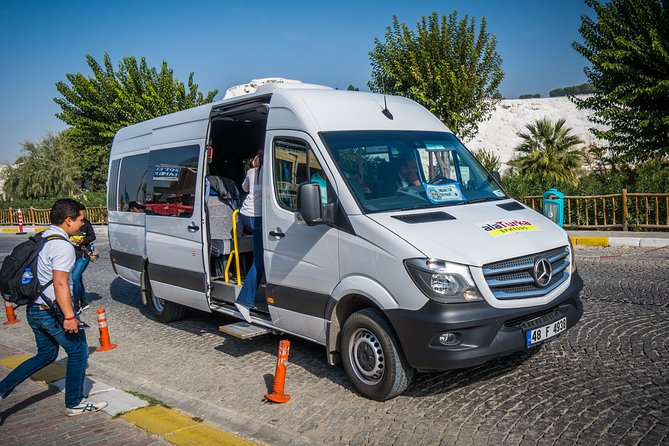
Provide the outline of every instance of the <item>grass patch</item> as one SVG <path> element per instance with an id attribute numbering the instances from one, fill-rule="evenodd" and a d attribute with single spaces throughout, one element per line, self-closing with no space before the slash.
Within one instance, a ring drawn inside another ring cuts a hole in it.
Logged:
<path id="1" fill-rule="evenodd" d="M 132 395 L 149 403 L 149 406 L 157 406 L 157 405 L 165 407 L 169 409 L 170 407 L 161 401 L 149 396 L 142 393 L 130 390 L 126 390 L 126 392 Z"/>

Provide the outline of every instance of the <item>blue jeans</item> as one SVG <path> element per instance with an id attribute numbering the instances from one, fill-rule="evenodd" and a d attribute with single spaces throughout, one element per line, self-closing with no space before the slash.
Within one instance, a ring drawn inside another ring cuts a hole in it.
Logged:
<path id="1" fill-rule="evenodd" d="M 71 274 L 72 274 L 73 286 L 73 296 L 72 300 L 75 305 L 85 306 L 86 300 L 85 288 L 83 282 L 83 274 L 90 261 L 90 257 L 85 254 L 82 258 L 77 258 Z"/>
<path id="2" fill-rule="evenodd" d="M 6 376 L 0 383 L 0 395 L 3 399 L 8 395 L 22 382 L 38 371 L 56 360 L 61 345 L 68 354 L 65 383 L 65 405 L 67 409 L 77 406 L 84 398 L 84 382 L 88 356 L 88 346 L 85 332 L 82 328 L 76 333 L 66 333 L 61 327 L 55 328 L 55 318 L 49 310 L 39 310 L 39 305 L 34 305 L 27 308 L 27 320 L 34 333 L 37 347 L 37 355 L 23 362 Z"/>
<path id="3" fill-rule="evenodd" d="M 253 241 L 253 263 L 250 268 L 236 302 L 247 307 L 252 307 L 255 299 L 257 288 L 264 273 L 262 217 L 250 217 L 240 214 L 242 223 L 247 230 L 252 233 Z"/>

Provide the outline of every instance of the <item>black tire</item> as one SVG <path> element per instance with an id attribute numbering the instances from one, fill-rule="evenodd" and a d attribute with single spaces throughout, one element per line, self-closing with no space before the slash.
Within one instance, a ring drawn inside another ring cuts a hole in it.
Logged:
<path id="1" fill-rule="evenodd" d="M 385 318 L 377 309 L 368 308 L 352 314 L 346 321 L 341 333 L 341 351 L 344 370 L 356 389 L 361 395 L 374 400 L 385 401 L 401 394 L 411 384 L 415 371 L 407 362 L 394 332 Z"/>
<path id="2" fill-rule="evenodd" d="M 171 322 L 183 319 L 188 311 L 187 307 L 159 298 L 153 293 L 152 289 L 149 288 L 149 292 L 147 296 L 147 306 L 150 312 L 157 321 L 165 323 Z"/>

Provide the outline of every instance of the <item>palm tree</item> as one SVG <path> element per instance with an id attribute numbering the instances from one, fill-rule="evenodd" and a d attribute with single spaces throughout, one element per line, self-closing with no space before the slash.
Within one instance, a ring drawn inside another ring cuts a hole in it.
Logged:
<path id="1" fill-rule="evenodd" d="M 519 132 L 518 136 L 523 139 L 522 143 L 516 147 L 516 156 L 508 163 L 522 174 L 537 180 L 544 186 L 555 186 L 559 184 L 569 185 L 574 187 L 578 185 L 578 171 L 582 168 L 583 151 L 575 146 L 584 143 L 579 137 L 571 133 L 572 129 L 565 126 L 565 119 L 559 119 L 555 124 L 545 117 L 525 126 L 529 132 Z"/>

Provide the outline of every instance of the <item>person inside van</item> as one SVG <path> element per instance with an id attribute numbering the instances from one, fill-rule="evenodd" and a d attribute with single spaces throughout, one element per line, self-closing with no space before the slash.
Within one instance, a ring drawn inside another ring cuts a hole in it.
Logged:
<path id="1" fill-rule="evenodd" d="M 397 174 L 396 182 L 398 186 L 398 188 L 412 186 L 419 186 L 422 184 L 420 179 L 418 175 L 418 170 L 417 165 L 415 159 L 408 157 L 398 159 L 399 163 L 399 168 Z"/>
<path id="2" fill-rule="evenodd" d="M 407 156 L 398 158 L 391 162 L 381 166 L 378 178 L 381 184 L 382 196 L 386 197 L 394 195 L 399 189 L 410 186 L 421 186 L 421 181 L 418 174 L 418 169 L 415 158 Z"/>
<path id="3" fill-rule="evenodd" d="M 241 220 L 245 229 L 252 234 L 253 244 L 253 263 L 250 267 L 239 295 L 235 303 L 237 309 L 248 323 L 252 322 L 250 310 L 253 306 L 257 289 L 264 273 L 262 222 L 262 178 L 263 150 L 258 150 L 252 161 L 252 167 L 249 169 L 242 185 L 243 190 L 248 193 L 240 210 Z"/>
<path id="4" fill-rule="evenodd" d="M 145 206 L 142 205 L 136 201 L 131 201 L 128 206 L 128 211 L 137 213 L 141 213 L 145 212 Z"/>

